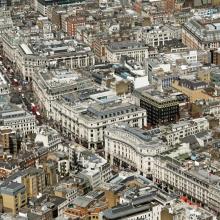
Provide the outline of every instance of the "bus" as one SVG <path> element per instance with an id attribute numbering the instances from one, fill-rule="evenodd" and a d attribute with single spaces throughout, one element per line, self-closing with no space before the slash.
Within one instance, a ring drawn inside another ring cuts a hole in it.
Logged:
<path id="1" fill-rule="evenodd" d="M 19 84 L 17 79 L 13 79 L 12 83 L 14 86 L 18 86 Z"/>

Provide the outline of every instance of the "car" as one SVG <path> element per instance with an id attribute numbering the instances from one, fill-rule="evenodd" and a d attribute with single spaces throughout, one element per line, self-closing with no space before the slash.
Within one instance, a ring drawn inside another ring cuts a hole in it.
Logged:
<path id="1" fill-rule="evenodd" d="M 28 83 L 28 81 L 24 80 L 22 82 L 23 85 L 27 85 Z"/>

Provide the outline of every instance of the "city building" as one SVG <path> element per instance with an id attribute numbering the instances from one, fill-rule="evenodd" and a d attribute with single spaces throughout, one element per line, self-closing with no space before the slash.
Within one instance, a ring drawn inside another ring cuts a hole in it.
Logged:
<path id="1" fill-rule="evenodd" d="M 18 167 L 16 163 L 14 163 L 9 159 L 13 157 L 12 156 L 7 154 L 3 155 L 5 156 L 1 156 L 1 158 L 6 158 L 6 159 L 1 161 L 0 164 L 0 176 L 1 180 L 5 180 L 7 178 L 12 174 L 17 171 L 18 171 Z"/>
<path id="2" fill-rule="evenodd" d="M 70 204 L 77 196 L 78 195 L 77 188 L 73 183 L 69 182 L 66 183 L 62 183 L 57 186 L 54 191 L 55 191 L 55 195 L 59 197 L 65 198 Z"/>
<path id="3" fill-rule="evenodd" d="M 116 63 L 120 62 L 122 56 L 126 56 L 134 58 L 137 62 L 143 63 L 144 61 L 144 59 L 148 57 L 148 47 L 145 43 L 139 42 L 129 41 L 126 41 L 122 42 L 117 42 L 111 43 L 107 46 L 106 47 L 106 59 L 107 61 L 112 63 Z"/>
<path id="4" fill-rule="evenodd" d="M 32 79 L 32 75 L 34 74 L 34 70 L 38 67 L 42 66 L 46 66 L 47 62 L 46 58 L 42 56 L 39 56 L 39 54 L 34 54 L 32 50 L 29 48 L 27 44 L 21 43 L 23 44 L 18 45 L 17 50 L 16 57 L 16 64 L 19 70 L 22 74 L 23 75 L 23 79 L 29 81 Z"/>
<path id="5" fill-rule="evenodd" d="M 220 30 L 219 29 L 219 25 L 218 21 L 212 20 L 208 22 L 201 19 L 197 19 L 193 18 L 195 19 L 190 19 L 188 22 L 183 25 L 182 34 L 182 42 L 190 48 L 201 49 L 214 50 L 220 47 L 219 42 L 219 38 L 218 38 Z"/>
<path id="6" fill-rule="evenodd" d="M 2 34 L 9 31 L 9 30 L 13 28 L 13 23 L 11 15 L 10 10 L 6 10 L 5 7 L 1 7 L 0 8 L 0 18 L 1 16 L 0 25 L 0 34 Z M 0 6 L 1 6 L 1 2 L 3 1 L 0 1 Z M 6 2 L 8 2 L 7 0 Z"/>
<path id="7" fill-rule="evenodd" d="M 97 59 L 101 61 L 105 61 L 106 59 L 106 47 L 113 42 L 119 42 L 117 43 L 124 42 L 128 42 L 132 41 L 133 42 L 136 38 L 137 40 L 137 30 L 133 29 L 126 30 L 121 30 L 119 26 L 117 25 L 112 25 L 112 26 L 106 34 L 100 33 L 99 32 L 98 36 L 96 31 L 95 33 L 93 29 L 89 30 L 83 30 L 83 33 L 80 34 L 81 37 L 86 44 L 86 41 L 89 45 L 93 45 L 95 54 Z M 126 23 L 129 24 L 129 22 L 130 18 L 123 17 L 126 19 Z M 115 32 L 112 30 L 117 30 Z"/>
<path id="8" fill-rule="evenodd" d="M 4 8 L 4 7 L 9 6 L 10 6 L 11 1 L 3 0 L 0 1 L 0 6 Z"/>
<path id="9" fill-rule="evenodd" d="M 44 125 L 38 127 L 36 132 L 35 143 L 42 143 L 44 147 L 46 147 L 50 149 L 50 150 L 55 149 L 57 149 L 59 144 L 62 142 L 61 139 L 61 137 L 58 132 L 54 129 L 48 126 Z"/>
<path id="10" fill-rule="evenodd" d="M 179 102 L 178 98 L 175 93 L 171 94 L 161 90 L 161 88 L 147 87 L 148 88 L 144 88 L 140 89 L 134 91 L 134 93 L 136 104 L 142 108 L 146 109 L 147 113 L 147 122 L 152 126 L 160 124 L 165 124 L 178 121 L 179 117 Z M 157 85 L 159 86 L 161 87 L 161 85 Z"/>
<path id="11" fill-rule="evenodd" d="M 53 114 L 52 118 L 61 125 L 64 132 L 68 135 L 74 137 L 76 141 L 90 148 L 98 148 L 103 146 L 104 136 L 104 131 L 107 126 L 111 124 L 120 122 L 124 122 L 128 123 L 131 127 L 142 127 L 147 125 L 147 117 L 146 110 L 133 104 L 128 103 L 124 103 L 121 99 L 115 96 L 110 96 L 103 92 L 89 97 L 93 97 L 93 103 L 88 105 L 88 103 L 79 105 L 76 105 L 75 100 L 73 103 L 62 100 L 58 100 L 54 103 L 53 110 Z"/>
<path id="12" fill-rule="evenodd" d="M 12 155 L 17 153 L 18 151 L 19 145 L 18 141 L 18 137 L 16 136 L 16 132 L 9 127 L 7 127 L 1 126 L 0 131 L 0 140 L 1 154 L 12 154 Z"/>
<path id="13" fill-rule="evenodd" d="M 169 147 L 157 136 L 161 135 L 159 129 L 154 129 L 147 131 L 135 128 L 128 127 L 127 125 L 110 125 L 105 130 L 105 157 L 110 163 L 112 165 L 120 167 L 124 167 L 126 169 L 136 171 L 142 175 L 151 176 L 153 169 L 153 163 L 155 155 L 157 155 L 169 149 Z"/>
<path id="14" fill-rule="evenodd" d="M 147 75 L 144 64 L 143 66 L 133 58 L 123 56 L 121 60 L 121 64 L 119 65 L 113 65 L 113 67 L 115 70 L 116 79 L 120 77 L 123 79 L 125 79 L 131 81 L 133 85 L 132 89 L 136 89 L 144 87 L 149 85 L 148 75 Z"/>
<path id="15" fill-rule="evenodd" d="M 136 86 L 141 86 L 144 84 L 148 84 L 148 79 L 146 75 L 144 75 L 144 71 L 141 71 L 141 66 L 140 69 L 137 66 L 138 71 L 137 69 L 131 72 L 128 68 L 123 68 L 123 66 L 121 65 L 102 64 L 100 65 L 95 65 L 90 71 L 91 74 L 94 79 L 95 82 L 100 85 L 108 88 L 112 90 L 116 95 L 121 96 L 126 95 L 124 94 L 129 94 L 133 91 L 133 87 Z M 127 71 L 124 73 L 123 75 L 123 71 Z"/>
<path id="16" fill-rule="evenodd" d="M 78 162 L 78 164 L 85 168 L 80 173 L 80 174 L 88 179 L 90 184 L 91 185 L 93 189 L 95 189 L 112 178 L 112 171 L 109 163 L 103 158 L 96 154 L 94 154 L 88 151 L 89 150 L 83 150 L 85 151 L 81 151 L 79 156 L 80 158 Z"/>
<path id="17" fill-rule="evenodd" d="M 52 101 L 53 101 L 59 98 L 63 95 L 70 93 L 74 91 L 82 91 L 86 89 L 92 88 L 94 86 L 90 78 L 86 77 L 74 70 L 69 69 L 65 67 L 53 67 L 55 68 L 37 70 L 34 75 L 33 78 L 33 89 L 35 93 L 35 95 L 39 101 L 39 106 L 42 112 L 43 112 L 49 117 L 50 117 L 52 113 L 52 105 L 51 107 Z"/>
<path id="18" fill-rule="evenodd" d="M 68 202 L 65 198 L 59 197 L 54 195 L 46 194 L 46 193 L 36 198 L 32 198 L 29 202 L 29 208 L 28 210 L 35 218 L 46 219 L 50 220 L 58 218 L 58 220 L 61 216 L 65 207 L 67 206 Z"/>
<path id="19" fill-rule="evenodd" d="M 125 204 L 118 207 L 116 205 L 116 207 L 109 210 L 104 211 L 102 219 L 104 220 L 108 220 L 127 219 L 140 219 L 155 220 L 159 219 L 160 220 L 160 216 L 161 208 L 159 204 L 155 202 L 149 203 L 151 202 L 147 201 L 145 202 L 137 199 L 135 202 L 135 204 Z"/>
<path id="20" fill-rule="evenodd" d="M 21 136 L 26 136 L 29 134 L 35 133 L 36 125 L 36 121 L 35 116 L 28 112 L 24 110 L 13 104 L 6 102 L 1 102 L 0 109 L 0 122 L 1 126 L 5 126 L 9 127 L 15 131 L 19 132 Z"/>
<path id="21" fill-rule="evenodd" d="M 193 102 L 197 100 L 209 100 L 214 98 L 214 94 L 210 94 L 205 90 L 207 90 L 209 86 L 206 82 L 198 80 L 180 79 L 181 80 L 177 80 L 173 81 L 172 86 L 174 88 L 178 91 L 181 92 L 187 96 L 191 102 Z"/>
<path id="22" fill-rule="evenodd" d="M 14 182 L 11 182 L 4 186 L 0 186 L 0 189 L 3 202 L 3 210 L 6 212 L 10 212 L 14 215 L 19 212 L 19 210 L 27 205 L 27 195 L 25 186 L 22 184 Z"/>
<path id="23" fill-rule="evenodd" d="M 45 174 L 46 185 L 51 186 L 56 185 L 57 183 L 57 177 L 56 170 L 57 168 L 56 163 L 55 163 L 52 161 L 47 161 L 49 162 L 44 162 L 42 166 L 44 170 Z"/>
<path id="24" fill-rule="evenodd" d="M 23 76 L 23 78 L 30 81 L 32 78 L 33 73 L 34 75 L 36 67 L 43 67 L 50 66 L 53 62 L 53 65 L 57 63 L 61 63 L 65 65 L 69 68 L 73 69 L 86 67 L 94 64 L 94 55 L 89 46 L 83 45 L 79 43 L 73 39 L 60 40 L 54 39 L 49 40 L 37 41 L 32 44 L 26 44 L 24 43 L 19 45 L 16 63 Z"/>
<path id="25" fill-rule="evenodd" d="M 13 183 L 23 184 L 25 187 L 25 192 L 28 199 L 32 198 L 37 197 L 41 195 L 44 193 L 46 185 L 46 175 L 43 169 L 41 168 L 37 168 L 32 166 L 25 169 L 14 172 L 7 178 L 5 180 L 2 184 L 2 186 L 6 186 L 12 182 Z"/>
<path id="26" fill-rule="evenodd" d="M 102 215 L 99 216 L 103 220 L 114 220 L 123 219 L 136 220 L 140 219 L 153 220 L 162 220 L 161 215 L 162 211 L 166 205 L 173 204 L 173 198 L 165 192 L 159 191 L 155 188 L 145 184 L 145 187 L 140 187 L 136 190 L 130 189 L 122 191 L 119 203 L 115 206 L 102 212 Z M 130 183 L 126 179 L 124 181 Z M 141 180 L 144 182 L 144 179 Z M 120 186 L 117 187 L 120 188 Z"/>
<path id="27" fill-rule="evenodd" d="M 79 218 L 79 217 L 83 219 L 89 218 L 92 219 L 100 219 L 100 217 L 101 211 L 105 210 L 107 207 L 107 203 L 105 200 L 105 195 L 103 191 L 93 190 L 83 196 L 79 196 L 74 199 L 72 203 L 72 207 L 69 206 L 69 207 L 64 210 L 64 217 L 75 219 Z"/>
<path id="28" fill-rule="evenodd" d="M 22 184 L 24 184 L 26 188 L 27 197 L 29 198 L 36 197 L 44 192 L 46 185 L 45 179 L 46 180 L 44 171 L 42 170 L 44 169 L 40 169 L 29 167 L 31 168 L 29 168 L 23 172 L 21 176 L 21 180 Z"/>
<path id="29" fill-rule="evenodd" d="M 108 0 L 0 0 L 0 219 L 7 220 L 111 220 L 217 220 L 220 216 L 220 60 L 220 0 Z"/>
<path id="30" fill-rule="evenodd" d="M 175 6 L 176 0 L 166 0 L 165 3 L 165 8 L 166 12 L 171 13 L 173 13 L 175 10 Z"/>
<path id="31" fill-rule="evenodd" d="M 214 213 L 219 213 L 220 208 L 219 197 L 220 193 L 219 192 L 220 188 L 219 187 L 220 177 L 214 173 L 210 173 L 209 168 L 212 169 L 211 167 L 212 165 L 207 164 L 204 162 L 195 160 L 185 159 L 183 155 L 192 155 L 188 147 L 181 147 L 183 148 L 176 149 L 165 155 L 160 155 L 156 161 L 155 159 L 154 181 L 164 189 L 166 189 L 171 192 L 175 192 L 180 195 L 180 198 L 182 198 L 186 201 L 191 201 L 191 204 L 198 205 L 203 207 L 207 207 L 216 212 Z M 208 169 L 206 168 L 208 165 Z"/>
<path id="32" fill-rule="evenodd" d="M 2 46 L 3 50 L 3 55 L 7 58 L 13 63 L 17 62 L 16 61 L 16 57 L 17 49 L 20 42 L 21 44 L 21 40 L 19 35 L 16 31 L 12 30 L 7 32 L 6 32 L 1 35 Z"/>
<path id="33" fill-rule="evenodd" d="M 193 205 L 190 204 L 190 202 L 187 202 L 183 200 L 181 200 L 179 201 L 174 204 L 174 203 L 170 206 L 166 206 L 164 209 L 161 214 L 161 218 L 166 220 L 179 219 L 185 219 L 204 220 L 215 220 L 217 219 L 215 215 L 211 212 L 201 207 L 197 207 Z"/>
<path id="34" fill-rule="evenodd" d="M 82 17 L 78 16 L 71 16 L 66 19 L 67 25 L 67 31 L 68 35 L 72 36 L 76 36 L 76 31 L 77 27 L 84 26 L 85 24 L 85 17 L 81 16 Z"/>
<path id="35" fill-rule="evenodd" d="M 192 107 L 191 113 L 193 117 L 197 115 L 199 116 L 206 115 L 213 115 L 217 117 L 219 117 L 220 111 L 220 101 L 216 100 L 204 101 L 199 100 L 194 103 L 192 103 Z"/>
<path id="36" fill-rule="evenodd" d="M 187 22 L 188 22 L 188 21 L 193 15 L 193 13 L 189 10 L 186 9 L 186 10 L 179 11 L 174 13 L 175 22 L 182 25 Z"/>
<path id="37" fill-rule="evenodd" d="M 209 128 L 209 123 L 207 119 L 205 118 L 198 118 L 196 119 L 181 121 L 175 124 L 171 124 L 167 126 L 161 126 L 160 128 L 161 132 L 165 139 L 169 146 L 170 145 L 174 145 L 180 143 L 181 139 L 182 139 L 188 136 L 197 134 L 198 133 L 203 131 L 207 131 Z"/>
<path id="38" fill-rule="evenodd" d="M 68 158 L 64 157 L 65 158 L 60 158 L 58 161 L 58 171 L 61 176 L 64 176 L 68 174 L 70 170 L 70 160 L 69 162 Z"/>
<path id="39" fill-rule="evenodd" d="M 8 95 L 9 93 L 9 86 L 5 78 L 1 72 L 0 75 L 0 95 Z"/>
<path id="40" fill-rule="evenodd" d="M 213 51 L 213 58 L 212 63 L 218 65 L 220 64 L 220 49 L 219 48 Z"/>
<path id="41" fill-rule="evenodd" d="M 145 62 L 146 62 L 146 71 L 148 75 L 148 77 L 149 83 L 153 83 L 153 78 L 156 74 L 157 72 L 161 73 L 162 71 L 164 74 L 172 72 L 171 71 L 171 63 L 167 62 L 164 62 L 163 59 L 158 58 L 160 57 L 150 57 L 152 58 L 148 58 Z M 172 79 L 168 80 L 168 85 L 168 86 L 172 83 L 173 77 L 170 78 Z M 162 86 L 163 87 L 165 87 L 163 80 L 161 80 Z"/>
<path id="42" fill-rule="evenodd" d="M 50 7 L 56 5 L 65 6 L 78 5 L 76 4 L 80 2 L 83 0 L 78 1 L 74 0 L 69 1 L 59 0 L 55 2 L 52 0 L 36 0 L 36 4 L 35 6 L 37 11 L 43 15 L 46 16 L 48 15 L 48 11 Z"/>
<path id="43" fill-rule="evenodd" d="M 165 42 L 169 41 L 173 39 L 181 39 L 181 27 L 179 26 L 164 25 L 158 26 L 154 25 L 156 26 L 144 27 L 140 29 L 139 38 L 139 39 L 144 42 L 148 45 L 155 47 L 163 46 L 165 43 Z"/>

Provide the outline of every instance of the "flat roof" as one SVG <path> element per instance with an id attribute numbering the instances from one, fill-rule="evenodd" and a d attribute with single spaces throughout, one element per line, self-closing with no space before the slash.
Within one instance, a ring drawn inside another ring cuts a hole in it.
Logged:
<path id="1" fill-rule="evenodd" d="M 110 50 L 116 50 L 114 51 L 121 50 L 129 50 L 134 49 L 147 48 L 147 45 L 146 44 L 142 42 L 130 41 L 124 41 L 120 42 L 114 42 L 109 44 L 108 48 L 112 49 Z"/>
<path id="2" fill-rule="evenodd" d="M 24 52 L 28 55 L 34 54 L 33 53 L 30 48 L 29 48 L 27 44 L 21 44 L 20 46 Z"/>
<path id="3" fill-rule="evenodd" d="M 20 191 L 21 190 L 25 190 L 25 186 L 22 184 L 15 182 L 11 182 L 6 185 L 2 187 L 1 188 L 1 193 L 3 194 L 7 194 L 14 195 L 15 193 Z"/>

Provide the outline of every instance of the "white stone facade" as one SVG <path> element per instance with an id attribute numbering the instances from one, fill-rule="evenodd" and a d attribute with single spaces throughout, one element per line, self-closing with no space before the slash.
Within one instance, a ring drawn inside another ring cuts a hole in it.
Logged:
<path id="1" fill-rule="evenodd" d="M 183 167 L 181 163 L 175 162 L 175 160 L 170 157 L 169 161 L 167 157 L 165 158 L 158 158 L 155 160 L 153 177 L 155 182 L 161 184 L 163 188 L 167 186 L 170 191 L 174 191 L 180 195 L 184 195 L 191 199 L 191 198 L 195 200 L 197 204 L 207 206 L 218 213 L 220 209 L 220 185 L 219 187 L 220 178 L 214 175 L 210 175 L 207 171 L 200 170 L 199 166 L 190 170 L 187 170 L 187 167 Z"/>
<path id="2" fill-rule="evenodd" d="M 164 45 L 166 41 L 169 41 L 173 39 L 181 39 L 181 27 L 174 27 L 170 26 L 166 25 L 168 26 L 159 26 L 147 27 L 143 27 L 139 32 L 139 39 L 143 41 L 147 44 L 154 47 L 157 47 L 161 45 Z"/>
<path id="3" fill-rule="evenodd" d="M 188 136 L 199 133 L 199 132 L 208 130 L 209 128 L 209 123 L 207 119 L 205 118 L 197 118 L 199 119 L 195 119 L 186 121 L 178 122 L 177 124 L 173 124 L 169 126 L 165 126 L 161 127 L 161 131 L 162 131 L 164 137 L 165 137 L 168 144 L 169 145 L 174 145 L 180 143 L 180 140 L 185 137 Z"/>
<path id="4" fill-rule="evenodd" d="M 36 129 L 36 121 L 35 116 L 28 113 L 23 110 L 13 110 L 8 112 L 6 111 L 1 113 L 1 118 L 0 120 L 2 121 L 1 123 L 5 126 L 6 126 L 10 127 L 16 131 L 18 131 L 22 134 L 20 135 L 26 135 L 31 133 L 35 133 Z"/>
<path id="5" fill-rule="evenodd" d="M 74 91 L 80 91 L 86 89 L 92 88 L 93 87 L 93 83 L 92 83 L 90 78 L 83 77 L 79 74 L 73 70 L 72 70 L 65 68 L 55 68 L 50 70 L 46 69 L 43 69 L 37 70 L 33 76 L 32 80 L 33 84 L 32 83 L 34 93 L 38 100 L 39 105 L 41 110 L 43 110 L 48 117 L 50 117 L 52 113 L 52 102 L 57 99 L 61 97 L 63 95 L 68 94 Z"/>
<path id="6" fill-rule="evenodd" d="M 97 107 L 91 108 L 83 107 L 83 105 L 74 106 L 64 102 L 57 100 L 52 103 L 53 107 L 52 114 L 52 118 L 57 122 L 59 122 L 60 126 L 63 128 L 64 132 L 75 138 L 79 143 L 85 144 L 89 147 L 97 147 L 98 145 L 103 146 L 104 138 L 104 131 L 106 127 L 111 124 L 120 122 L 124 122 L 128 123 L 132 127 L 137 127 L 141 128 L 147 125 L 147 114 L 145 110 L 135 105 L 127 103 L 115 103 L 112 107 L 106 108 L 98 105 L 97 114 L 93 116 L 92 111 Z M 112 111 L 110 113 L 104 113 Z"/>
<path id="7" fill-rule="evenodd" d="M 151 175 L 153 170 L 154 162 L 154 157 L 164 151 L 168 150 L 168 146 L 163 143 L 160 139 L 156 137 L 152 137 L 149 132 L 133 128 L 128 128 L 130 127 L 124 125 L 120 125 L 116 126 L 113 125 L 106 128 L 105 133 L 105 155 L 106 159 L 109 159 L 111 165 L 124 166 L 130 169 L 135 170 L 139 173 L 143 175 Z"/>
<path id="8" fill-rule="evenodd" d="M 133 42 L 116 42 L 118 43 L 113 43 L 106 47 L 106 60 L 110 62 L 111 63 L 119 63 L 122 56 L 126 56 L 134 58 L 137 62 L 143 63 L 146 57 L 147 59 L 148 57 L 148 47 L 145 45 L 141 43 Z"/>

